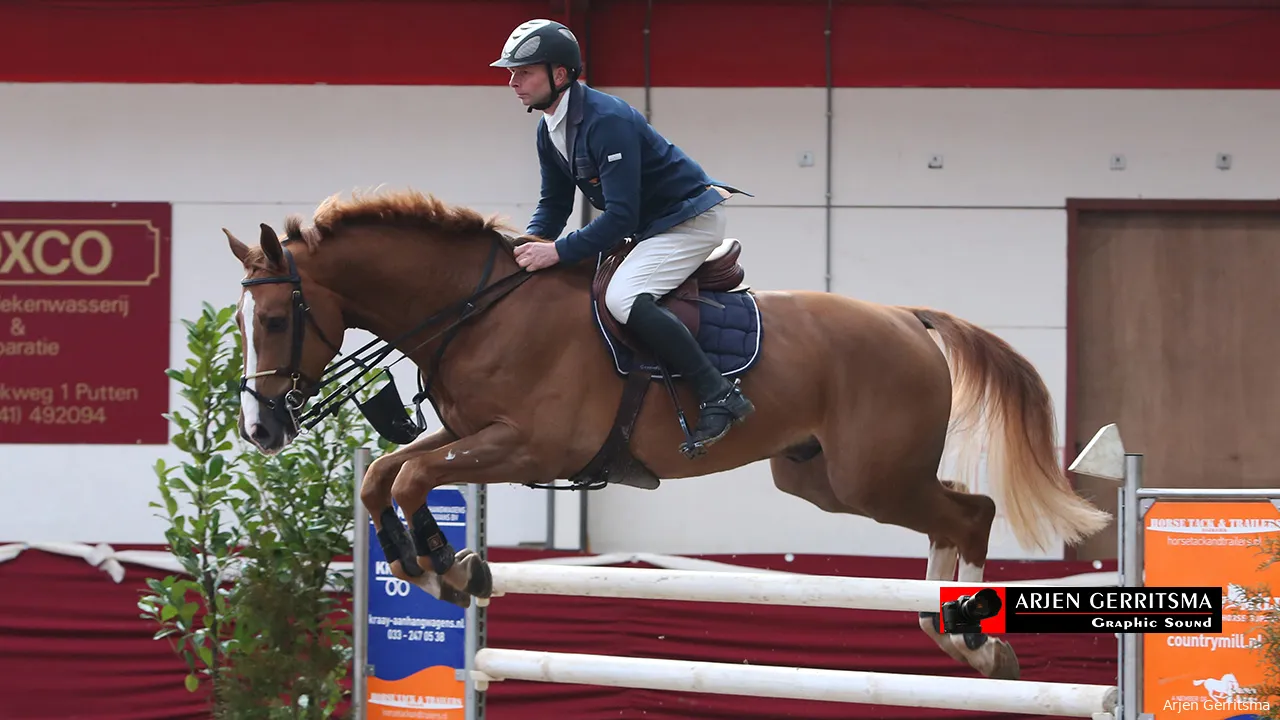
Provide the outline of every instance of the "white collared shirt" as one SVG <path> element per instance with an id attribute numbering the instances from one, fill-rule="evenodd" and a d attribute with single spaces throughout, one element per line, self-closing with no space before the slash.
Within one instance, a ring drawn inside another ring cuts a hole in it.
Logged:
<path id="1" fill-rule="evenodd" d="M 569 104 L 570 93 L 567 89 L 561 96 L 555 111 L 551 115 L 544 114 L 543 120 L 547 125 L 553 145 L 559 152 L 561 156 L 567 160 L 566 137 L 566 128 L 565 121 Z"/>

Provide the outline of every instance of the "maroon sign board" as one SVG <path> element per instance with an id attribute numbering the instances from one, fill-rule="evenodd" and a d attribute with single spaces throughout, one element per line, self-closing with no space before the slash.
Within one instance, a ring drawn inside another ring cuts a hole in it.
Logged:
<path id="1" fill-rule="evenodd" d="M 167 444 L 168 438 L 169 379 L 170 311 L 171 205 L 164 203 L 35 202 L 31 203 L 0 203 L 0 444 Z"/>

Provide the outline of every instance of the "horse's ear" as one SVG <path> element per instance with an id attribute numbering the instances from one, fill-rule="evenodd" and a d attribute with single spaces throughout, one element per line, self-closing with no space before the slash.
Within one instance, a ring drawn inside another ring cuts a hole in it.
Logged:
<path id="1" fill-rule="evenodd" d="M 277 234 L 268 224 L 260 224 L 261 231 L 260 244 L 265 256 L 272 265 L 277 267 L 283 265 L 284 260 L 282 247 Z"/>
<path id="2" fill-rule="evenodd" d="M 234 255 L 244 264 L 250 251 L 249 247 L 234 236 L 225 226 L 222 230 L 228 239 L 229 245 Z"/>

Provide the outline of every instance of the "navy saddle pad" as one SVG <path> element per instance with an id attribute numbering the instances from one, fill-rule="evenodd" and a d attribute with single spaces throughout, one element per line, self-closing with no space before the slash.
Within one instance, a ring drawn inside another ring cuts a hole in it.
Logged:
<path id="1" fill-rule="evenodd" d="M 721 307 L 704 302 L 698 303 L 700 318 L 697 340 L 714 366 L 726 377 L 743 373 L 757 362 L 761 347 L 761 332 L 760 311 L 753 295 L 748 291 L 717 292 L 699 291 L 702 298 L 718 303 Z M 593 316 L 611 354 L 616 371 L 624 376 L 638 369 L 650 371 L 656 381 L 663 378 L 658 366 L 639 364 L 633 351 L 607 330 L 601 321 L 598 307 L 592 302 Z M 680 373 L 673 373 L 672 378 L 680 378 Z"/>

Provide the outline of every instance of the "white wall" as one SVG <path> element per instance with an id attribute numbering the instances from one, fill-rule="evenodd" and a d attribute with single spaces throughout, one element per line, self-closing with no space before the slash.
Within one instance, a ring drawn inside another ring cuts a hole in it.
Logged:
<path id="1" fill-rule="evenodd" d="M 1054 395 L 1061 442 L 1066 390 L 1066 197 L 1265 199 L 1280 196 L 1280 142 L 1273 129 L 1280 120 L 1280 93 L 1265 91 L 1059 91 L 936 89 L 848 89 L 835 92 L 833 105 L 832 290 L 878 302 L 933 306 L 957 313 L 999 334 L 1036 364 Z M 758 289 L 824 288 L 825 89 L 658 89 L 651 90 L 652 123 L 722 180 L 742 185 L 756 197 L 734 199 L 728 230 L 745 242 L 743 257 L 750 283 Z M 765 463 L 736 472 L 700 479 L 669 481 L 655 493 L 614 487 L 593 495 L 589 517 L 593 551 L 638 550 L 674 553 L 814 553 L 924 556 L 928 545 L 922 535 L 859 518 L 827 515 L 774 489 Z M 1061 557 L 1061 553 L 1025 553 L 998 523 L 992 539 L 992 558 Z M 1219 151 L 1233 154 L 1233 169 L 1223 172 L 1214 166 Z M 612 89 L 642 108 L 642 89 Z M 1111 154 L 1125 154 L 1126 170 L 1110 170 Z M 797 158 L 807 150 L 816 154 L 812 167 L 801 167 Z M 942 154 L 942 169 L 927 167 L 934 154 Z M 795 261 L 781 260 L 794 247 Z"/>
<path id="2" fill-rule="evenodd" d="M 1065 197 L 1266 198 L 1280 196 L 1280 177 L 1268 172 L 1280 157 L 1273 130 L 1280 120 L 1280 94 L 1267 92 L 1030 91 L 877 89 L 837 91 L 834 107 L 832 247 L 832 290 L 880 302 L 934 305 L 972 319 L 1008 339 L 1040 368 L 1054 394 L 1061 426 L 1065 401 Z M 157 200 L 174 202 L 173 364 L 181 362 L 185 345 L 178 319 L 195 314 L 201 301 L 234 303 L 239 272 L 218 229 L 223 224 L 252 238 L 258 222 L 280 223 L 286 212 L 307 212 L 327 194 L 380 185 L 409 185 L 525 222 L 539 191 L 532 123 L 504 88 L 421 88 L 0 85 L 1 200 Z M 822 89 L 658 89 L 652 90 L 653 123 L 721 179 L 756 194 L 733 200 L 728 231 L 743 240 L 748 281 L 758 289 L 823 289 L 825 283 L 826 97 Z M 927 548 L 921 535 L 855 518 L 827 515 L 773 489 L 764 463 L 720 476 L 669 482 L 656 493 L 614 487 L 590 496 L 589 531 L 593 551 L 829 553 L 920 556 Z M 145 505 L 153 498 L 155 448 L 0 446 L 0 538 L 162 543 L 162 526 Z M 544 492 L 494 487 L 491 535 L 496 544 L 542 541 L 546 536 Z M 557 542 L 570 543 L 577 497 L 562 493 L 557 506 Z M 998 528 L 992 557 L 1025 556 Z M 407 399 L 417 388 L 401 362 L 396 377 Z M 1213 166 L 1216 152 L 1233 153 L 1234 169 L 1224 173 Z M 1109 170 L 1112 153 L 1126 155 L 1126 171 Z M 641 107 L 642 90 L 614 90 Z M 926 167 L 933 154 L 943 155 L 943 169 Z M 813 166 L 799 166 L 804 151 L 814 153 Z"/>
<path id="3" fill-rule="evenodd" d="M 287 213 L 309 214 L 329 194 L 386 185 L 413 187 L 524 223 L 537 199 L 537 164 L 532 145 L 535 117 L 524 114 L 502 88 L 331 88 L 321 87 L 78 85 L 0 85 L 0 153 L 6 168 L 0 175 L 0 200 L 165 201 L 173 203 L 171 367 L 182 363 L 187 353 L 181 319 L 197 316 L 202 300 L 220 306 L 237 302 L 242 271 L 219 228 L 226 226 L 247 242 L 256 242 L 260 221 L 281 229 Z M 0 539 L 162 544 L 164 524 L 146 504 L 158 498 L 152 466 L 157 456 L 178 463 L 182 454 L 169 447 L 25 446 L 0 444 Z M 494 543 L 543 542 L 547 536 L 545 493 L 517 486 L 498 486 L 491 492 Z M 409 362 L 394 366 L 398 386 L 407 402 L 418 388 Z M 364 332 L 351 332 L 343 351 L 355 350 L 370 339 Z M 428 403 L 424 409 L 432 431 L 440 426 Z M 172 387 L 172 407 L 183 402 Z M 468 114 L 441 110 L 466 107 Z"/>

